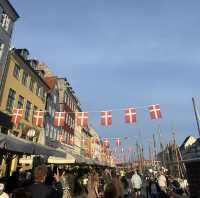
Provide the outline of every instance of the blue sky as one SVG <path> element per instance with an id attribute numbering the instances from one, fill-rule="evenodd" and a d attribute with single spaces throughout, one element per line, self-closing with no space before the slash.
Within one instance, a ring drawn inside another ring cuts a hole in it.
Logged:
<path id="1" fill-rule="evenodd" d="M 166 141 L 171 138 L 171 129 L 174 124 L 176 131 L 177 139 L 180 144 L 188 134 L 198 136 L 193 113 L 191 97 L 195 96 L 199 105 L 199 96 L 200 32 L 200 14 L 199 10 L 200 4 L 199 0 L 169 0 L 165 1 L 155 0 L 150 1 L 144 0 L 61 0 L 57 1 L 39 0 L 30 1 L 24 0 L 11 0 L 21 17 L 16 24 L 13 39 L 13 45 L 18 48 L 28 48 L 32 56 L 48 64 L 55 74 L 67 78 L 70 82 L 80 100 L 84 110 L 103 110 L 133 106 L 145 106 L 149 104 L 160 103 L 164 119 L 157 121 L 151 121 L 146 109 L 138 109 L 138 124 L 129 126 L 123 123 L 123 112 L 113 112 L 113 125 L 108 128 L 100 126 L 98 114 L 91 114 L 91 122 L 103 137 L 122 137 L 127 136 L 132 137 L 137 136 L 140 130 L 144 144 L 156 130 L 158 123 L 161 127 L 162 135 Z M 127 141 L 125 145 L 131 145 L 136 141 L 132 138 Z"/>

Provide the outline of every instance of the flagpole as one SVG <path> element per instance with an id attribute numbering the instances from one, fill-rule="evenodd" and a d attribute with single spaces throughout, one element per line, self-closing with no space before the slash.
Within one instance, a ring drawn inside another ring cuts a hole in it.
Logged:
<path id="1" fill-rule="evenodd" d="M 158 133 L 160 144 L 160 151 L 162 155 L 162 163 L 165 168 L 165 157 L 163 143 L 161 136 L 161 128 L 159 124 L 158 127 Z"/>
<path id="2" fill-rule="evenodd" d="M 200 137 L 200 131 L 199 118 L 198 117 L 196 103 L 194 97 L 192 97 L 193 106 L 196 120 L 198 132 Z"/>
<path id="3" fill-rule="evenodd" d="M 154 154 L 154 166 L 156 163 L 156 145 L 155 134 L 153 134 L 153 144 L 154 152 L 153 150 Z"/>

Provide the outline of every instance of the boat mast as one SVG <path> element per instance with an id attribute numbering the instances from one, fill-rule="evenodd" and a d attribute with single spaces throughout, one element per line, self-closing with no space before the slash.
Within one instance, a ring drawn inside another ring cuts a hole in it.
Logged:
<path id="1" fill-rule="evenodd" d="M 197 123 L 197 127 L 199 135 L 200 137 L 200 126 L 199 121 L 197 108 L 196 103 L 194 97 L 192 97 L 193 107 L 195 115 L 196 123 Z"/>

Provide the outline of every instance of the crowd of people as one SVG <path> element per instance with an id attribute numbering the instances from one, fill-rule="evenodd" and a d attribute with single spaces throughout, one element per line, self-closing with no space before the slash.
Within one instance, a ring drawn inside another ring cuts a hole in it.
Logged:
<path id="1" fill-rule="evenodd" d="M 123 170 L 88 167 L 76 167 L 72 170 L 53 168 L 45 165 L 41 165 L 34 168 L 33 170 L 24 172 L 14 172 L 10 177 L 5 180 L 0 180 L 0 198 L 72 198 L 130 198 L 145 197 L 149 198 L 176 197 L 183 197 L 188 195 L 187 186 L 184 180 L 176 180 L 167 176 L 164 172 L 160 171 L 155 174 L 151 170 L 147 173 L 142 173 L 136 170 L 126 172 Z"/>

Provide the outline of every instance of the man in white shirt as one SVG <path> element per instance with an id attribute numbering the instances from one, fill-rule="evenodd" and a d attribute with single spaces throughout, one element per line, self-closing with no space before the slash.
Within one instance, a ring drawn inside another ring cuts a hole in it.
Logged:
<path id="1" fill-rule="evenodd" d="M 135 194 L 136 197 L 140 196 L 140 192 L 142 187 L 142 182 L 141 178 L 137 173 L 137 171 L 135 171 L 131 179 L 132 186 L 134 190 Z"/>
<path id="2" fill-rule="evenodd" d="M 162 172 L 160 172 L 160 174 L 158 178 L 158 184 L 161 190 L 162 191 L 166 193 L 167 189 L 167 182 L 166 178 Z"/>
<path id="3" fill-rule="evenodd" d="M 4 192 L 4 184 L 2 183 L 0 183 L 0 198 L 9 198 L 8 194 Z"/>

